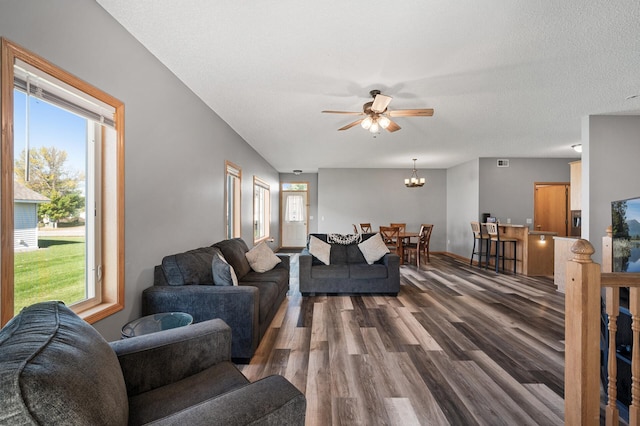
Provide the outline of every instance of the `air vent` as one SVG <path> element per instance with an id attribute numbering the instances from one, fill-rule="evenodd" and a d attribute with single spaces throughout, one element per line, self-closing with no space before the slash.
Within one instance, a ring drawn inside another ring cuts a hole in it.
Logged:
<path id="1" fill-rule="evenodd" d="M 497 167 L 509 167 L 509 160 L 507 159 L 498 159 L 497 162 Z"/>

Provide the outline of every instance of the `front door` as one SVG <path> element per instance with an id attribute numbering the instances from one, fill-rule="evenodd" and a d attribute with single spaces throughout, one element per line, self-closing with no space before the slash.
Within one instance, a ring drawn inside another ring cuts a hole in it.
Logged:
<path id="1" fill-rule="evenodd" d="M 281 219 L 282 239 L 282 247 L 305 247 L 308 232 L 307 209 L 307 202 L 308 198 L 307 191 L 286 191 L 282 191 L 281 204 L 281 209 L 282 215 Z"/>
<path id="2" fill-rule="evenodd" d="M 568 236 L 569 214 L 569 189 L 570 187 L 568 183 L 536 183 L 534 197 L 534 230 L 556 232 L 558 236 Z"/>

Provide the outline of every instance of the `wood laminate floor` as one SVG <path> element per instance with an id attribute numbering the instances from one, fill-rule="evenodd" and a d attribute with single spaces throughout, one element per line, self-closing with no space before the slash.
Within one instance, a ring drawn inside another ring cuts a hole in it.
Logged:
<path id="1" fill-rule="evenodd" d="M 274 373 L 283 375 L 305 394 L 307 399 L 307 425 L 477 425 L 563 425 L 564 339 L 564 295 L 555 291 L 552 279 L 488 272 L 446 256 L 431 255 L 431 262 L 418 269 L 414 266 L 401 265 L 401 290 L 397 297 L 359 295 L 302 297 L 298 291 L 296 254 L 292 258 L 291 290 L 249 365 L 239 366 L 251 382 Z"/>

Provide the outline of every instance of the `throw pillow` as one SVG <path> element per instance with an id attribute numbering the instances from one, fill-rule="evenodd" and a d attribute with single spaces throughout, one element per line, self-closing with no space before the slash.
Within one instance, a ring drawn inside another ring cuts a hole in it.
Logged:
<path id="1" fill-rule="evenodd" d="M 382 258 L 386 254 L 390 252 L 383 240 L 379 233 L 361 243 L 358 246 L 368 264 L 372 264 Z"/>
<path id="2" fill-rule="evenodd" d="M 273 269 L 277 264 L 281 262 L 281 259 L 276 256 L 263 240 L 256 246 L 249 250 L 245 255 L 252 269 L 257 272 L 262 273 Z"/>
<path id="3" fill-rule="evenodd" d="M 309 253 L 318 259 L 326 265 L 330 264 L 331 245 L 321 240 L 314 236 L 310 235 L 309 240 Z"/>
<path id="4" fill-rule="evenodd" d="M 212 272 L 214 285 L 229 286 L 231 285 L 236 286 L 238 285 L 238 280 L 235 272 L 233 267 L 227 263 L 227 262 L 220 254 L 213 256 L 212 265 Z"/>

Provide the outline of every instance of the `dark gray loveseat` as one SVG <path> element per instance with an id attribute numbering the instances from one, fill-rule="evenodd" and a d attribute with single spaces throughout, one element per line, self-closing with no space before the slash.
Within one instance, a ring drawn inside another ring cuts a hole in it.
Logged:
<path id="1" fill-rule="evenodd" d="M 289 289 L 289 256 L 278 256 L 282 261 L 269 271 L 261 273 L 253 271 L 245 255 L 249 249 L 241 238 L 220 241 L 209 247 L 204 247 L 177 254 L 164 257 L 161 265 L 155 266 L 154 277 L 154 285 L 143 291 L 142 306 L 143 315 L 175 311 L 186 312 L 192 315 L 195 323 L 215 318 L 222 318 L 232 329 L 232 356 L 235 362 L 249 362 Z M 234 269 L 239 282 L 239 286 L 226 286 L 214 285 L 212 270 L 212 258 L 219 252 Z"/>
<path id="2" fill-rule="evenodd" d="M 366 261 L 357 243 L 343 244 L 329 242 L 331 247 L 329 265 L 326 265 L 309 253 L 308 245 L 301 253 L 299 257 L 299 285 L 302 295 L 308 295 L 316 293 L 364 293 L 397 295 L 400 288 L 399 255 L 389 253 L 373 264 L 369 265 Z M 328 241 L 328 234 L 309 234 L 327 243 Z M 377 234 L 361 234 L 361 241 L 365 241 Z"/>
<path id="3" fill-rule="evenodd" d="M 244 425 L 304 424 L 306 402 L 303 394 L 281 376 L 270 376 L 250 384 L 230 360 L 230 329 L 222 320 L 215 320 L 108 343 L 100 335 L 97 331 L 60 302 L 45 302 L 25 308 L 0 331 L 0 425 L 47 424 L 66 425 L 134 425 L 151 423 L 161 425 L 207 425 L 211 424 Z"/>

